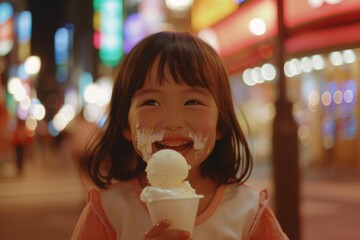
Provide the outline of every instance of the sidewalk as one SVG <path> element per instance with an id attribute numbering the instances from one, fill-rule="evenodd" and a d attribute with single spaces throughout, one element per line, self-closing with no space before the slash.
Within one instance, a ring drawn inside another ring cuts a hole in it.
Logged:
<path id="1" fill-rule="evenodd" d="M 302 204 L 301 211 L 303 219 L 302 221 L 303 237 L 304 240 L 320 239 L 329 240 L 355 240 L 360 239 L 360 221 L 360 175 L 358 171 L 338 171 L 332 169 L 322 172 L 312 173 L 303 180 L 302 193 Z"/>
<path id="2" fill-rule="evenodd" d="M 0 239 L 9 240 L 69 240 L 77 220 L 84 205 L 85 201 L 85 193 L 75 165 L 71 160 L 65 161 L 52 151 L 47 151 L 42 158 L 38 152 L 27 157 L 24 166 L 24 174 L 20 176 L 16 176 L 16 169 L 12 161 L 3 162 L 0 166 Z"/>
<path id="3" fill-rule="evenodd" d="M 360 226 L 359 222 L 360 214 L 360 170 L 354 170 L 323 169 L 306 169 L 301 172 L 302 177 L 300 184 L 300 194 L 301 240 L 359 240 Z M 248 180 L 258 186 L 269 188 L 272 197 L 273 183 L 271 179 L 271 166 L 264 164 L 259 164 L 254 167 L 253 176 Z"/>

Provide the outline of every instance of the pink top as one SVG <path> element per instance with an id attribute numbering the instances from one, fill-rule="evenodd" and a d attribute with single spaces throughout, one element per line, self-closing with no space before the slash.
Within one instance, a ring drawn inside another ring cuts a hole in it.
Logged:
<path id="1" fill-rule="evenodd" d="M 287 240 L 288 238 L 281 228 L 271 209 L 267 204 L 268 200 L 268 192 L 265 190 L 259 190 L 253 187 L 246 185 L 242 185 L 230 184 L 219 187 L 212 201 L 207 209 L 196 218 L 193 239 L 244 239 L 253 240 L 257 239 L 266 240 Z M 150 229 L 152 225 L 150 217 L 145 204 L 141 202 L 139 197 L 142 189 L 137 179 L 119 182 L 111 186 L 109 189 L 100 191 L 93 189 L 87 192 L 87 203 L 79 219 L 72 236 L 72 240 L 93 240 L 91 239 L 114 240 L 143 239 L 144 233 Z"/>

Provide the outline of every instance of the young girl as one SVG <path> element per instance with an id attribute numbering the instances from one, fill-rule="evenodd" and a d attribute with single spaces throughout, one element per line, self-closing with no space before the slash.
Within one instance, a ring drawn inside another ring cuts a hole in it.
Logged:
<path id="1" fill-rule="evenodd" d="M 205 196 L 200 201 L 192 238 L 201 240 L 240 239 L 287 239 L 270 208 L 267 206 L 268 194 L 266 190 L 261 191 L 244 184 L 251 172 L 252 161 L 248 145 L 235 115 L 228 78 L 220 59 L 216 52 L 207 44 L 197 37 L 185 32 L 160 32 L 147 37 L 137 44 L 121 63 L 113 90 L 107 124 L 100 132 L 101 137 L 94 138 L 88 156 L 83 163 L 85 171 L 90 178 L 98 187 L 88 191 L 86 205 L 75 228 L 72 239 L 122 239 L 126 240 L 155 239 L 190 239 L 190 233 L 182 230 L 168 230 L 171 222 L 165 219 L 153 226 L 145 204 L 140 201 L 141 190 L 148 185 L 145 171 L 146 163 L 152 154 L 162 149 L 172 149 L 181 153 L 191 167 L 188 180 L 197 193 Z"/>

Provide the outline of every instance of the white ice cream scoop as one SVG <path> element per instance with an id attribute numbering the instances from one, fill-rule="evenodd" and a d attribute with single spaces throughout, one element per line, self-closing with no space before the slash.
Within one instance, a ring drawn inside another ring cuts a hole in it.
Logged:
<path id="1" fill-rule="evenodd" d="M 174 150 L 168 149 L 163 149 L 153 154 L 151 158 L 149 159 L 148 164 L 146 169 L 148 181 L 152 186 L 163 187 L 175 187 L 181 185 L 186 178 L 187 178 L 190 167 L 184 157 L 178 152 Z"/>
<path id="2" fill-rule="evenodd" d="M 163 149 L 152 155 L 148 162 L 146 170 L 148 180 L 151 186 L 146 186 L 142 191 L 140 195 L 141 201 L 145 202 L 147 206 L 153 224 L 157 223 L 162 219 L 169 219 L 171 222 L 169 229 L 182 229 L 192 233 L 194 226 L 199 200 L 204 196 L 196 194 L 195 190 L 191 187 L 190 183 L 186 180 L 190 167 L 184 157 L 176 151 L 168 149 Z"/>

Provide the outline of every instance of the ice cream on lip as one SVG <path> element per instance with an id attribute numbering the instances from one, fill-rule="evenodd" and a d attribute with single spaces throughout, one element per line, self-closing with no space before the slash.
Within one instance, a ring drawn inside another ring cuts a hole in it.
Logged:
<path id="1" fill-rule="evenodd" d="M 136 131 L 137 148 L 141 151 L 143 159 L 146 163 L 149 160 L 152 154 L 152 143 L 162 140 L 164 136 L 165 130 L 163 129 L 157 130 L 146 128 L 140 128 L 138 124 Z"/>
<path id="2" fill-rule="evenodd" d="M 143 160 L 147 163 L 152 155 L 152 144 L 155 143 L 162 147 L 167 148 L 165 142 L 163 142 L 165 133 L 165 129 L 162 128 L 158 129 L 151 129 L 144 127 L 142 128 L 138 125 L 136 129 L 136 135 L 137 147 L 142 154 Z M 196 156 L 204 149 L 206 144 L 208 140 L 208 135 L 204 137 L 201 133 L 193 131 L 190 127 L 186 127 L 181 130 L 185 131 L 184 136 L 188 136 L 193 142 L 193 147 L 196 152 Z"/>

